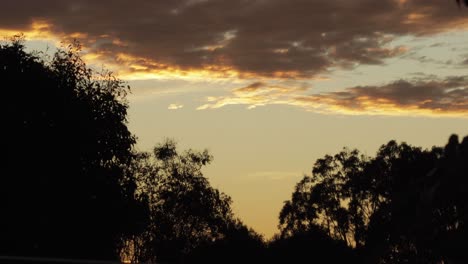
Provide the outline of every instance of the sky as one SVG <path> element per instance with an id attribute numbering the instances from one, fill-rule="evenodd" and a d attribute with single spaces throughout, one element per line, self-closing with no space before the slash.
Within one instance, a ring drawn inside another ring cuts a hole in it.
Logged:
<path id="1" fill-rule="evenodd" d="M 203 171 L 213 185 L 232 197 L 234 211 L 244 222 L 268 238 L 277 232 L 278 215 L 284 201 L 289 199 L 296 183 L 306 174 L 310 174 L 315 160 L 327 154 L 334 154 L 344 147 L 357 148 L 367 155 L 374 155 L 379 146 L 393 139 L 424 147 L 445 144 L 450 134 L 468 135 L 468 9 L 459 8 L 454 1 L 427 0 L 154 0 L 100 0 L 6 0 L 0 6 L 0 36 L 6 38 L 18 33 L 26 35 L 28 49 L 51 52 L 64 43 L 77 40 L 83 45 L 82 58 L 94 69 L 109 69 L 132 87 L 129 102 L 129 129 L 138 136 L 137 150 L 148 151 L 165 137 L 178 140 L 180 148 L 209 149 L 215 160 Z"/>

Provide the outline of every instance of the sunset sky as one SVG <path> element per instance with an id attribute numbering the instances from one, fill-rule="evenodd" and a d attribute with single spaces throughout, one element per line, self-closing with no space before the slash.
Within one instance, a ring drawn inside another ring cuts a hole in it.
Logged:
<path id="1" fill-rule="evenodd" d="M 154 0 L 42 0 L 5 0 L 0 5 L 0 35 L 5 38 L 23 32 L 29 49 L 53 52 L 56 47 L 76 39 L 83 45 L 83 58 L 92 68 L 108 68 L 131 86 L 129 117 L 129 127 L 138 137 L 137 149 L 146 151 L 166 137 L 177 139 L 181 148 L 209 149 L 215 160 L 204 171 L 212 184 L 232 197 L 235 213 L 247 224 L 268 238 L 277 231 L 278 214 L 285 200 L 289 199 L 295 184 L 305 174 L 309 174 L 315 160 L 326 154 L 334 154 L 343 147 L 357 148 L 372 156 L 379 146 L 392 139 L 424 147 L 445 144 L 450 134 L 468 135 L 468 8 L 460 8 L 451 0 Z"/>

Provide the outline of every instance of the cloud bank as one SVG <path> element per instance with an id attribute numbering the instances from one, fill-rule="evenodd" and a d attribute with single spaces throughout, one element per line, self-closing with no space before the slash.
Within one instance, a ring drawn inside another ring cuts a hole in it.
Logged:
<path id="1" fill-rule="evenodd" d="M 151 1 L 141 0 L 126 1 L 104 0 L 17 0 L 2 2 L 0 10 L 0 28 L 5 32 L 23 31 L 35 34 L 41 30 L 63 37 L 79 39 L 90 51 L 90 57 L 125 66 L 126 73 L 144 78 L 147 73 L 196 72 L 218 74 L 222 76 L 292 78 L 309 78 L 336 68 L 349 67 L 360 64 L 380 64 L 387 58 L 398 56 L 406 51 L 405 47 L 392 45 L 392 40 L 400 36 L 411 35 L 429 35 L 460 27 L 466 27 L 468 20 L 465 12 L 449 1 L 431 0 L 288 0 L 155 0 Z"/>
<path id="2" fill-rule="evenodd" d="M 117 67 L 120 76 L 128 80 L 153 78 L 157 76 L 196 76 L 201 79 L 216 77 L 252 78 L 258 81 L 250 85 L 233 90 L 231 95 L 220 97 L 211 97 L 199 109 L 217 108 L 234 104 L 243 104 L 250 108 L 271 104 L 295 105 L 312 111 L 351 114 L 373 114 L 394 115 L 405 114 L 467 116 L 467 89 L 465 77 L 423 80 L 401 80 L 378 86 L 364 86 L 350 87 L 338 92 L 311 94 L 306 86 L 275 85 L 270 80 L 310 80 L 319 78 L 338 69 L 350 69 L 358 65 L 382 65 L 386 59 L 404 55 L 408 57 L 415 56 L 407 47 L 395 43 L 401 36 L 427 36 L 458 29 L 468 29 L 468 17 L 465 9 L 459 9 L 452 1 L 429 0 L 247 0 L 139 0 L 129 1 L 99 0 L 17 0 L 3 2 L 0 7 L 0 35 L 10 34 L 23 31 L 27 37 L 69 40 L 78 39 L 86 49 L 85 60 L 100 62 Z M 167 107 L 173 111 L 182 107 L 175 104 Z M 424 63 L 429 59 L 423 56 L 415 58 Z M 465 67 L 468 63 L 463 59 L 458 65 Z M 449 63 L 441 60 L 441 66 Z"/>

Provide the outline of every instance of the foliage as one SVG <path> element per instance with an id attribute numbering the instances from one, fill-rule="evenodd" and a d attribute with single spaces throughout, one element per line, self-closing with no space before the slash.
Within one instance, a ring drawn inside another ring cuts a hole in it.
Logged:
<path id="1" fill-rule="evenodd" d="M 333 239 L 323 230 L 317 226 L 311 227 L 306 231 L 301 231 L 295 232 L 286 236 L 275 236 L 268 244 L 268 250 L 267 257 L 268 263 L 302 263 L 307 260 L 318 263 L 330 263 L 334 264 L 349 263 L 361 263 L 358 258 L 358 255 L 342 241 Z"/>
<path id="2" fill-rule="evenodd" d="M 138 244 L 138 249 L 132 251 L 139 253 L 134 256 L 136 261 L 160 261 L 174 263 L 182 262 L 185 257 L 197 247 L 215 242 L 225 238 L 231 227 L 235 222 L 230 206 L 232 200 L 228 196 L 211 187 L 208 181 L 201 172 L 202 167 L 211 162 L 212 157 L 206 150 L 201 152 L 190 150 L 178 154 L 175 143 L 169 139 L 154 148 L 153 155 L 142 152 L 130 171 L 138 179 L 138 194 L 139 198 L 149 203 L 150 223 L 147 230 L 140 236 L 133 238 Z"/>
<path id="3" fill-rule="evenodd" d="M 468 136 L 460 145 L 456 136 L 452 136 L 445 149 L 435 147 L 430 150 L 425 150 L 402 143 L 391 141 L 380 148 L 375 157 L 367 157 L 354 150 L 345 149 L 334 156 L 327 155 L 315 163 L 311 176 L 305 176 L 297 185 L 290 201 L 286 201 L 280 215 L 280 223 L 281 237 L 287 238 L 299 233 L 306 233 L 318 229 L 326 233 L 330 238 L 341 241 L 362 253 L 368 263 L 401 263 L 405 262 L 433 263 L 463 259 L 460 254 L 467 250 L 466 231 L 467 211 L 466 193 L 468 181 L 466 177 L 468 170 Z"/>
<path id="4" fill-rule="evenodd" d="M 17 36 L 13 41 L 0 46 L 0 79 L 2 83 L 2 102 L 0 110 L 4 115 L 1 146 L 7 156 L 1 162 L 3 172 L 0 178 L 0 205 L 2 212 L 0 223 L 0 255 L 24 255 L 56 257 L 116 259 L 119 240 L 122 235 L 135 233 L 137 229 L 131 217 L 142 207 L 134 198 L 135 184 L 132 178 L 124 176 L 123 169 L 132 159 L 132 148 L 136 138 L 128 131 L 126 117 L 128 105 L 124 98 L 129 89 L 110 73 L 96 74 L 86 66 L 79 56 L 80 45 L 73 44 L 55 54 L 51 60 L 38 53 L 33 54 L 25 51 L 22 38 Z"/>
<path id="5" fill-rule="evenodd" d="M 230 263 L 234 264 L 241 263 L 261 263 L 266 261 L 266 251 L 267 249 L 262 237 L 253 230 L 244 225 L 241 221 L 236 219 L 228 224 L 222 238 L 215 241 L 202 244 L 193 250 L 186 259 L 186 263 Z"/>

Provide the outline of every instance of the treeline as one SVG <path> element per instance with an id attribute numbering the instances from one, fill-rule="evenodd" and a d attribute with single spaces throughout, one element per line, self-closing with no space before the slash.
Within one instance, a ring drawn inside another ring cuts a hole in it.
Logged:
<path id="1" fill-rule="evenodd" d="M 391 141 L 380 147 L 375 157 L 367 157 L 356 150 L 345 149 L 333 156 L 328 155 L 316 161 L 311 176 L 304 177 L 297 185 L 290 201 L 286 202 L 280 214 L 280 223 L 281 237 L 290 238 L 312 231 L 320 232 L 352 249 L 357 259 L 354 263 L 468 263 L 468 235 L 467 231 L 468 217 L 468 136 L 460 143 L 457 135 L 452 135 L 444 148 L 434 147 L 429 151 L 403 143 Z"/>
<path id="2" fill-rule="evenodd" d="M 0 79 L 3 101 L 0 105 L 3 119 L 1 148 L 7 153 L 1 162 L 3 172 L 0 177 L 0 256 L 47 258 L 109 260 L 154 263 L 329 263 L 468 263 L 468 232 L 468 136 L 460 142 L 457 136 L 451 136 L 445 148 L 437 147 L 427 150 L 392 141 L 382 146 L 374 157 L 365 156 L 357 150 L 344 149 L 335 155 L 328 155 L 316 161 L 311 176 L 306 176 L 297 184 L 290 200 L 286 201 L 279 216 L 279 234 L 268 241 L 244 224 L 232 213 L 230 197 L 211 186 L 200 170 L 213 159 L 207 151 L 179 150 L 171 139 L 160 143 L 149 154 L 135 151 L 136 138 L 127 129 L 127 102 L 125 98 L 130 89 L 110 73 L 96 73 L 88 68 L 78 55 L 80 47 L 76 43 L 48 58 L 45 54 L 26 52 L 21 37 L 0 46 Z"/>

